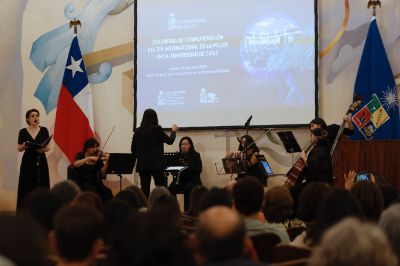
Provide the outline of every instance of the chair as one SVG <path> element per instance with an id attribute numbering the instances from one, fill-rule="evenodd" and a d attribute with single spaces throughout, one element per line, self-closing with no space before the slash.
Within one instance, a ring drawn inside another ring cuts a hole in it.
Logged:
<path id="1" fill-rule="evenodd" d="M 278 263 L 285 262 L 293 260 L 307 259 L 311 256 L 312 250 L 313 249 L 307 248 L 303 248 L 290 245 L 286 244 L 282 244 L 277 246 L 270 250 L 268 259 L 267 263 Z"/>
<path id="2" fill-rule="evenodd" d="M 264 233 L 262 234 L 254 235 L 250 237 L 256 250 L 257 254 L 261 262 L 267 262 L 270 255 L 270 251 L 275 247 L 281 242 L 281 239 L 276 234 L 272 233 Z"/>

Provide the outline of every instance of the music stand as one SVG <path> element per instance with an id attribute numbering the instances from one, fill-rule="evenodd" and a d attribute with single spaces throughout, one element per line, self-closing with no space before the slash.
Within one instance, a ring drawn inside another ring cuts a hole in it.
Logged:
<path id="1" fill-rule="evenodd" d="M 301 152 L 302 150 L 299 145 L 297 141 L 292 132 L 293 131 L 285 131 L 281 132 L 277 132 L 278 135 L 285 148 L 285 150 L 289 153 Z"/>
<path id="2" fill-rule="evenodd" d="M 164 172 L 165 172 L 165 176 L 167 181 L 168 172 L 169 173 L 173 176 L 176 181 L 176 184 L 179 184 L 181 172 L 188 168 L 188 162 L 184 153 L 180 152 L 173 152 L 171 153 L 164 153 L 164 157 L 166 168 Z"/>
<path id="3" fill-rule="evenodd" d="M 134 161 L 131 153 L 110 153 L 108 163 L 107 174 L 115 174 L 119 176 L 120 180 L 120 192 L 122 189 L 122 174 L 132 174 L 134 166 Z"/>

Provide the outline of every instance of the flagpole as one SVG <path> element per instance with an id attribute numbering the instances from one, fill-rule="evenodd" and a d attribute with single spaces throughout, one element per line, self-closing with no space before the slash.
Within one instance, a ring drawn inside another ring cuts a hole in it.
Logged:
<path id="1" fill-rule="evenodd" d="M 369 0 L 368 3 L 368 10 L 372 5 L 373 9 L 373 17 L 377 16 L 376 15 L 376 8 L 378 5 L 381 9 L 381 2 L 378 0 Z"/>
<path id="2" fill-rule="evenodd" d="M 80 20 L 76 20 L 76 18 L 73 19 L 75 20 L 70 21 L 69 26 L 70 28 L 74 27 L 74 35 L 77 35 L 77 26 L 80 26 L 81 28 L 81 24 Z"/>

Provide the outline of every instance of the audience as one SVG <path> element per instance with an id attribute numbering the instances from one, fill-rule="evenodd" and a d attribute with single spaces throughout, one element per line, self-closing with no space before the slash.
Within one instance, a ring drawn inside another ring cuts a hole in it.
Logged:
<path id="1" fill-rule="evenodd" d="M 127 190 L 133 190 L 135 192 L 139 199 L 139 210 L 148 208 L 147 207 L 147 198 L 143 191 L 137 186 L 136 185 L 132 185 L 125 188 Z"/>
<path id="2" fill-rule="evenodd" d="M 165 224 L 180 228 L 181 224 L 181 214 L 177 200 L 175 196 L 169 195 L 161 195 L 157 197 L 149 207 L 148 211 L 151 216 L 157 218 L 155 219 L 160 219 Z"/>
<path id="3" fill-rule="evenodd" d="M 375 225 L 367 223 L 363 223 L 353 218 L 348 218 L 329 229 L 324 236 L 319 247 L 315 251 L 311 257 L 309 265 L 312 266 L 330 266 L 351 265 L 376 266 L 374 265 L 396 266 L 398 262 L 383 232 Z"/>
<path id="4" fill-rule="evenodd" d="M 379 226 L 383 231 L 386 235 L 396 255 L 400 262 L 400 204 L 398 203 L 394 204 L 382 212 L 379 222 Z"/>
<path id="5" fill-rule="evenodd" d="M 289 237 L 283 224 L 279 223 L 265 223 L 264 215 L 260 212 L 263 203 L 264 187 L 258 179 L 253 177 L 246 177 L 238 180 L 233 188 L 234 206 L 237 211 L 244 216 L 245 227 L 247 235 L 251 236 L 264 233 L 273 233 L 279 236 L 283 244 L 284 243 L 289 243 Z"/>
<path id="6" fill-rule="evenodd" d="M 232 206 L 232 198 L 229 194 L 227 190 L 220 188 L 213 187 L 205 193 L 204 194 L 200 201 L 200 205 L 199 209 L 200 213 L 205 210 L 211 207 L 216 206 L 225 206 L 231 208 Z"/>
<path id="7" fill-rule="evenodd" d="M 378 186 L 381 192 L 383 197 L 384 209 L 388 208 L 392 203 L 396 201 L 396 200 L 399 196 L 399 192 L 397 188 L 391 184 L 387 183 L 378 183 Z"/>
<path id="8" fill-rule="evenodd" d="M 359 202 L 363 210 L 365 217 L 375 222 L 379 220 L 380 215 L 383 210 L 384 205 L 382 193 L 378 187 L 374 182 L 368 181 L 357 181 L 351 189 L 352 193 Z"/>
<path id="9" fill-rule="evenodd" d="M 56 184 L 51 188 L 51 192 L 58 198 L 62 205 L 66 205 L 73 201 L 77 194 L 81 192 L 81 191 L 78 185 L 74 182 L 70 180 L 65 180 Z"/>
<path id="10" fill-rule="evenodd" d="M 72 203 L 73 204 L 85 205 L 91 207 L 95 209 L 101 213 L 103 210 L 103 202 L 99 195 L 97 193 L 90 191 L 83 191 L 76 196 Z"/>
<path id="11" fill-rule="evenodd" d="M 204 265 L 231 265 L 233 266 L 238 265 L 246 266 L 257 265 L 257 264 L 245 258 L 246 250 L 246 234 L 243 219 L 233 210 L 224 206 L 217 206 L 209 208 L 200 214 L 196 231 L 196 238 L 198 246 L 198 250 L 204 262 Z"/>
<path id="12" fill-rule="evenodd" d="M 159 186 L 160 187 L 155 187 L 151 192 L 149 196 L 147 204 L 147 208 L 149 209 L 153 203 L 155 199 L 162 195 L 171 195 L 170 191 L 165 187 Z"/>
<path id="13" fill-rule="evenodd" d="M 299 207 L 297 212 L 299 219 L 307 223 L 311 223 L 315 221 L 317 212 L 322 201 L 327 194 L 330 189 L 330 187 L 327 183 L 323 182 L 312 182 L 306 186 L 306 187 L 302 192 L 299 197 Z"/>
<path id="14" fill-rule="evenodd" d="M 93 208 L 86 206 L 73 205 L 64 207 L 57 213 L 54 219 L 54 232 L 52 235 L 52 239 L 59 256 L 59 261 L 56 266 L 65 266 L 72 265 L 91 266 L 95 261 L 97 256 L 103 248 L 103 242 L 101 238 L 102 232 L 102 218 L 99 212 Z"/>
<path id="15" fill-rule="evenodd" d="M 141 205 L 141 202 L 139 197 L 133 189 L 125 189 L 121 191 L 115 196 L 115 199 L 120 199 L 124 201 L 130 205 L 134 210 L 139 210 Z"/>
<path id="16" fill-rule="evenodd" d="M 204 196 L 208 190 L 207 188 L 201 185 L 198 185 L 193 188 L 190 194 L 190 204 L 188 212 L 186 213 L 185 214 L 191 217 L 198 217 L 200 211 L 200 207 L 201 201 Z"/>

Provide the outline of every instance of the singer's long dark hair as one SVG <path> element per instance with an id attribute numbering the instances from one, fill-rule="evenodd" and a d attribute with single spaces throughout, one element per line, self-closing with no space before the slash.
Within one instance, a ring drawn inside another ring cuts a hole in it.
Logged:
<path id="1" fill-rule="evenodd" d="M 152 109 L 146 109 L 143 115 L 143 117 L 140 126 L 142 128 L 148 128 L 152 126 L 158 126 L 158 119 L 156 111 Z"/>
<path id="2" fill-rule="evenodd" d="M 244 138 L 246 141 L 246 145 L 251 145 L 246 147 L 248 149 L 253 149 L 254 152 L 259 152 L 259 149 L 255 143 L 253 139 L 250 135 L 244 135 L 239 139 L 242 140 Z M 239 147 L 239 151 L 243 151 L 245 148 L 240 142 Z"/>

